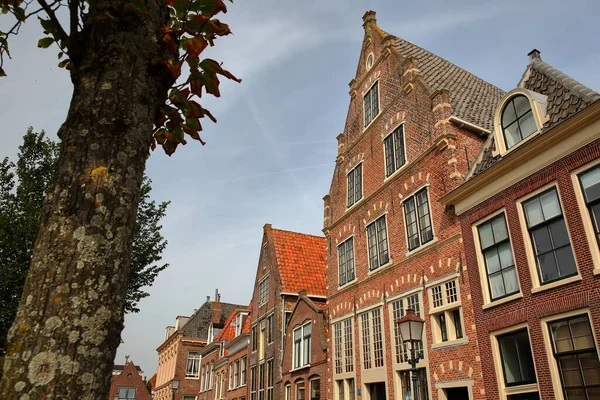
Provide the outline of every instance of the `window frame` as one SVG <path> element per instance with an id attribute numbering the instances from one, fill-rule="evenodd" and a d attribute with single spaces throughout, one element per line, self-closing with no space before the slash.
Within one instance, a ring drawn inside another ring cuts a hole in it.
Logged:
<path id="1" fill-rule="evenodd" d="M 517 209 L 526 256 L 532 284 L 531 292 L 535 293 L 546 290 L 569 284 L 582 279 L 577 258 L 577 254 L 573 248 L 573 241 L 571 237 L 570 226 L 568 219 L 572 216 L 564 212 L 565 209 L 562 200 L 561 192 L 555 180 L 537 189 L 516 200 Z M 571 247 L 577 273 L 563 278 L 547 282 L 542 284 L 539 275 L 539 271 L 531 237 L 525 214 L 524 203 L 539 195 L 546 193 L 552 189 L 556 190 L 557 196 L 565 226 Z"/>
<path id="2" fill-rule="evenodd" d="M 539 128 L 536 123 L 533 109 L 533 105 L 528 97 L 522 94 L 515 94 L 505 101 L 500 112 L 500 126 L 507 151 L 511 149 L 531 136 L 532 136 L 539 132 Z M 527 114 L 530 114 L 533 121 L 536 126 L 536 130 L 524 137 L 521 128 L 521 124 L 520 122 L 526 118 Z M 508 146 L 508 142 L 506 134 L 506 130 L 509 126 L 517 124 L 520 139 L 511 146 Z M 529 109 L 520 115 L 517 115 L 517 110 L 515 104 L 515 99 L 523 97 L 529 106 Z M 515 119 L 506 126 L 503 124 L 504 114 L 511 105 L 515 113 Z"/>
<path id="3" fill-rule="evenodd" d="M 346 186 L 347 190 L 346 203 L 346 208 L 349 209 L 359 203 L 364 197 L 364 186 L 363 161 L 361 161 L 353 167 L 347 174 L 347 182 Z M 357 169 L 360 169 L 360 186 L 357 185 L 356 180 Z M 352 175 L 352 203 L 350 200 L 350 178 Z M 358 195 L 361 197 L 357 197 L 357 191 Z"/>
<path id="4" fill-rule="evenodd" d="M 269 278 L 269 274 L 267 274 L 261 278 L 258 284 L 259 290 L 259 307 L 264 305 L 268 303 L 269 297 L 269 285 L 270 287 Z"/>
<path id="5" fill-rule="evenodd" d="M 298 396 L 300 388 L 299 386 L 302 385 L 302 389 L 304 393 L 303 399 L 301 400 L 306 400 L 306 383 L 305 379 L 299 378 L 294 382 L 295 390 L 295 399 L 298 400 L 299 400 L 299 396 Z"/>
<path id="6" fill-rule="evenodd" d="M 246 385 L 247 364 L 247 356 L 244 356 L 240 358 L 240 387 L 242 387 Z"/>
<path id="7" fill-rule="evenodd" d="M 578 207 L 581 215 L 585 233 L 588 244 L 593 261 L 593 273 L 596 275 L 600 275 L 600 241 L 597 239 L 591 215 L 583 192 L 583 188 L 579 176 L 600 166 L 600 158 L 597 159 L 585 164 L 571 172 L 572 181 L 575 192 Z"/>
<path id="8" fill-rule="evenodd" d="M 402 170 L 409 164 L 407 156 L 406 145 L 405 122 L 401 122 L 390 132 L 382 138 L 383 154 L 384 164 L 383 162 L 384 172 L 384 182 L 389 179 L 401 170 Z M 400 165 L 396 165 L 397 157 L 396 151 L 398 147 L 396 143 L 396 132 L 400 130 L 401 131 L 402 139 L 401 148 L 402 146 L 403 163 Z M 391 137 L 392 147 L 392 153 L 393 170 L 388 174 L 387 151 L 386 141 Z"/>
<path id="9" fill-rule="evenodd" d="M 437 237 L 436 237 L 433 220 L 429 185 L 424 185 L 402 200 L 402 212 L 405 237 L 405 242 L 408 255 L 418 251 L 424 248 L 428 245 L 435 242 Z M 425 242 L 422 241 L 422 236 L 423 230 L 420 225 L 420 218 L 417 203 L 417 196 L 423 192 L 426 192 L 429 222 L 431 229 L 431 238 Z M 415 247 L 411 247 L 409 236 L 409 227 L 407 221 L 407 211 L 406 209 L 407 205 L 412 200 L 414 207 L 414 213 L 416 218 L 414 223 L 417 229 L 417 237 L 420 243 Z"/>
<path id="10" fill-rule="evenodd" d="M 362 112 L 363 120 L 363 127 L 365 131 L 381 113 L 381 102 L 380 104 L 381 93 L 379 85 L 379 79 L 376 79 L 370 86 L 368 90 L 364 94 L 362 99 L 362 103 L 363 113 Z M 371 91 L 377 86 L 377 113 L 373 115 L 372 113 L 373 101 L 371 97 L 372 96 Z M 370 118 L 367 123 L 367 114 L 366 110 L 365 101 L 367 96 L 369 96 L 370 106 Z"/>
<path id="11" fill-rule="evenodd" d="M 515 255 L 513 240 L 507 214 L 507 210 L 503 207 L 478 220 L 472 224 L 472 233 L 475 247 L 483 298 L 483 309 L 498 305 L 523 297 L 519 273 L 519 269 Z M 481 241 L 478 228 L 487 223 L 500 216 L 504 214 L 504 218 L 508 234 L 508 239 L 513 259 L 514 267 L 519 291 L 493 299 L 491 295 L 491 287 L 487 270 L 487 266 L 483 252 L 481 248 Z"/>
<path id="12" fill-rule="evenodd" d="M 135 400 L 137 395 L 137 389 L 136 387 L 126 386 L 119 386 L 118 389 L 118 400 Z M 121 397 L 121 390 L 125 389 L 125 397 Z M 129 391 L 133 389 L 133 397 L 129 397 Z"/>
<path id="13" fill-rule="evenodd" d="M 415 310 L 416 315 L 423 317 L 425 316 L 425 306 L 423 302 L 422 289 L 420 288 L 403 293 L 399 296 L 392 297 L 387 301 L 388 307 L 390 326 L 388 331 L 390 335 L 390 342 L 392 358 L 392 362 L 395 370 L 406 370 L 411 368 L 407 357 L 410 351 L 410 344 L 401 341 L 399 333 L 399 327 L 395 322 L 400 318 L 405 315 L 406 309 L 415 304 L 412 300 L 416 297 L 419 310 Z M 424 334 L 416 351 L 423 353 L 417 364 L 417 368 L 425 368 L 428 364 L 427 357 L 427 339 Z"/>
<path id="14" fill-rule="evenodd" d="M 351 317 L 345 317 L 345 318 L 333 320 L 331 324 L 333 345 L 333 358 L 332 369 L 334 377 L 349 377 L 354 376 L 355 368 L 354 324 L 354 319 Z M 337 343 L 336 330 L 338 325 L 339 327 L 340 338 L 339 347 L 340 363 L 341 373 L 336 368 L 336 351 Z"/>
<path id="15" fill-rule="evenodd" d="M 321 381 L 321 377 L 318 375 L 314 375 L 310 377 L 309 378 L 309 385 L 308 396 L 308 400 L 312 400 L 315 399 L 320 400 L 321 398 L 320 394 L 321 390 L 321 384 L 320 386 Z M 319 383 L 319 397 L 316 397 L 316 398 L 312 396 L 313 390 L 313 386 L 316 381 L 320 382 Z"/>
<path id="16" fill-rule="evenodd" d="M 357 322 L 359 324 L 359 341 L 360 353 L 361 371 L 374 370 L 386 368 L 386 355 L 384 331 L 384 325 L 383 308 L 380 304 L 374 307 L 357 314 Z M 376 331 L 374 321 L 375 321 L 374 314 L 377 310 L 379 326 L 378 332 Z M 367 316 L 367 324 L 365 325 L 363 316 Z M 377 341 L 376 336 L 380 336 Z M 378 359 L 380 365 L 378 365 Z"/>
<path id="17" fill-rule="evenodd" d="M 266 343 L 269 344 L 273 343 L 275 340 L 275 314 L 274 312 L 270 314 L 269 314 L 266 319 L 267 329 L 267 339 Z"/>
<path id="18" fill-rule="evenodd" d="M 292 331 L 292 370 L 302 369 L 310 366 L 312 360 L 312 356 L 311 352 L 312 348 L 312 319 L 310 319 L 297 326 Z M 300 331 L 300 336 L 298 340 L 296 338 L 296 331 Z M 310 326 L 310 331 L 307 335 L 305 331 L 308 326 Z M 297 348 L 297 344 L 299 344 L 299 349 Z M 308 352 L 306 348 L 306 347 L 308 347 Z"/>
<path id="19" fill-rule="evenodd" d="M 188 351 L 188 355 L 186 365 L 185 378 L 188 379 L 199 379 L 200 375 L 201 353 L 198 351 Z M 196 372 L 195 374 L 191 373 L 188 373 L 190 365 L 190 361 L 192 361 L 192 370 L 194 365 L 196 366 Z M 190 358 L 192 354 L 193 353 L 198 357 L 196 358 Z"/>
<path id="20" fill-rule="evenodd" d="M 365 225 L 365 232 L 367 241 L 367 245 L 366 247 L 369 273 L 376 271 L 392 263 L 392 260 L 390 255 L 389 238 L 389 233 L 387 217 L 387 212 L 372 220 L 372 221 Z M 379 236 L 379 232 L 377 224 L 382 218 L 384 221 L 386 250 L 387 260 L 385 263 L 381 263 L 381 254 L 380 244 L 382 241 Z M 378 265 L 376 267 L 372 267 L 370 253 L 371 246 L 369 234 L 369 227 L 375 226 L 375 245 L 377 257 L 377 261 Z"/>
<path id="21" fill-rule="evenodd" d="M 350 284 L 356 281 L 356 266 L 355 261 L 356 257 L 354 242 L 354 235 L 351 235 L 337 245 L 338 255 L 337 253 L 338 269 L 338 288 L 341 288 Z M 353 276 L 351 280 L 348 280 L 348 274 L 350 271 L 350 267 L 346 264 L 348 264 L 348 249 L 347 249 L 349 242 L 352 242 L 352 266 L 351 268 Z M 341 272 L 342 268 L 340 251 L 342 246 L 344 246 L 344 262 L 345 266 L 344 277 L 344 282 L 342 282 L 342 276 Z"/>
<path id="22" fill-rule="evenodd" d="M 468 337 L 465 327 L 464 320 L 464 310 L 462 306 L 461 294 L 458 274 L 455 274 L 442 280 L 437 280 L 428 284 L 427 289 L 429 308 L 428 314 L 431 322 L 431 329 L 433 342 L 431 346 L 432 349 L 442 347 L 467 343 Z M 435 305 L 434 294 L 437 288 L 440 288 L 441 299 L 441 305 Z M 457 324 L 454 311 L 458 309 L 460 318 Z M 457 330 L 460 325 L 462 335 L 460 338 Z M 455 301 L 448 300 L 450 296 L 456 297 Z M 449 284 L 454 282 L 453 289 L 449 288 Z M 439 317 L 443 314 L 443 318 Z"/>

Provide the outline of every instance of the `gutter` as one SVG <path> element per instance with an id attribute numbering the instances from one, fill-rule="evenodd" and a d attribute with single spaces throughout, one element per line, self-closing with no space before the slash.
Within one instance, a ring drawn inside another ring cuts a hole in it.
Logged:
<path id="1" fill-rule="evenodd" d="M 448 120 L 456 125 L 461 128 L 465 128 L 474 132 L 482 136 L 487 136 L 491 133 L 490 131 L 479 126 L 471 123 L 453 115 L 448 118 Z"/>

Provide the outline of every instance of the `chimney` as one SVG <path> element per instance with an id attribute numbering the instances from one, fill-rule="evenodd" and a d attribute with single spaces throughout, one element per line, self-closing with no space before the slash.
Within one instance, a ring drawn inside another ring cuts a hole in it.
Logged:
<path id="1" fill-rule="evenodd" d="M 369 10 L 364 14 L 362 18 L 363 20 L 363 27 L 365 27 L 365 28 L 370 25 L 375 25 L 377 24 L 376 13 L 375 11 Z"/>
<path id="2" fill-rule="evenodd" d="M 529 52 L 528 55 L 530 59 L 530 62 L 532 62 L 536 60 L 540 60 L 541 62 L 541 55 L 540 51 L 534 48 L 534 49 Z"/>
<path id="3" fill-rule="evenodd" d="M 221 317 L 221 309 L 220 294 L 218 293 L 218 289 L 215 289 L 215 299 L 212 304 L 212 308 L 211 323 L 216 324 L 220 323 Z"/>
<path id="4" fill-rule="evenodd" d="M 219 301 L 219 295 L 218 288 L 216 288 L 215 291 L 214 301 Z"/>
<path id="5" fill-rule="evenodd" d="M 206 296 L 206 302 L 209 302 L 210 300 L 210 296 Z"/>

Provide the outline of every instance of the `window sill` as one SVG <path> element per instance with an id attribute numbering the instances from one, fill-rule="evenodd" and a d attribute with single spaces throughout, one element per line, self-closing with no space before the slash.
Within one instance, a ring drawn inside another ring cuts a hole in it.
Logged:
<path id="1" fill-rule="evenodd" d="M 294 372 L 309 368 L 312 366 L 309 364 L 307 364 L 305 365 L 291 369 L 289 372 Z"/>
<path id="2" fill-rule="evenodd" d="M 361 197 L 357 202 L 356 200 L 351 206 L 347 206 L 345 212 L 346 213 L 355 208 L 360 204 L 362 203 L 365 198 L 365 196 Z"/>
<path id="3" fill-rule="evenodd" d="M 518 299 L 523 298 L 523 296 L 522 292 L 519 292 L 514 294 L 491 302 L 483 305 L 482 308 L 484 310 L 492 308 Z"/>
<path id="4" fill-rule="evenodd" d="M 393 264 L 393 261 L 390 257 L 390 259 L 387 263 L 382 265 L 375 269 L 371 270 L 368 271 L 367 276 L 370 276 L 379 272 L 384 269 Z"/>
<path id="5" fill-rule="evenodd" d="M 542 286 L 533 287 L 531 290 L 532 293 L 537 293 L 556 288 L 562 286 L 575 282 L 583 280 L 580 274 L 574 276 L 556 281 Z"/>
<path id="6" fill-rule="evenodd" d="M 462 300 L 460 299 L 452 303 L 447 304 L 434 308 L 430 308 L 429 315 L 432 315 L 452 310 L 461 308 L 462 304 Z"/>
<path id="7" fill-rule="evenodd" d="M 538 392 L 539 390 L 537 383 L 532 383 L 534 384 L 529 384 L 514 386 L 504 387 L 504 391 L 507 395 L 511 395 L 525 393 L 529 393 Z"/>
<path id="8" fill-rule="evenodd" d="M 340 286 L 338 284 L 338 291 L 344 290 L 349 287 L 356 283 L 357 281 L 357 279 L 356 276 L 353 280 L 346 283 Z"/>
<path id="9" fill-rule="evenodd" d="M 445 348 L 459 346 L 464 345 L 469 343 L 468 337 L 463 338 L 434 344 L 430 345 L 432 350 L 437 350 Z"/>
<path id="10" fill-rule="evenodd" d="M 593 270 L 593 274 L 596 275 L 600 275 L 600 268 L 597 268 Z"/>
<path id="11" fill-rule="evenodd" d="M 373 118 L 371 120 L 368 125 L 363 128 L 363 133 L 373 125 L 376 120 L 382 115 L 382 110 L 380 109 L 377 115 Z M 364 117 L 364 109 L 363 111 L 363 119 Z"/>
<path id="12" fill-rule="evenodd" d="M 409 164 L 406 160 L 405 162 L 401 167 L 397 169 L 391 174 L 390 175 L 385 177 L 383 181 L 383 183 L 385 183 L 390 180 L 392 179 L 402 171 L 406 169 L 408 166 Z"/>
<path id="13" fill-rule="evenodd" d="M 428 248 L 438 243 L 438 238 L 434 237 L 431 241 L 427 242 L 427 243 L 407 252 L 405 256 L 408 257 L 412 256 L 419 253 L 419 252 Z"/>
<path id="14" fill-rule="evenodd" d="M 198 377 L 194 376 L 185 376 L 184 379 L 193 379 L 197 380 L 199 379 L 199 375 Z"/>

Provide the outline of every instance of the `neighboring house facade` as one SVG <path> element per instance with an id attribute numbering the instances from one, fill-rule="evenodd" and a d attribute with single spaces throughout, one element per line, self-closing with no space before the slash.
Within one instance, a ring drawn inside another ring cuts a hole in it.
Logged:
<path id="1" fill-rule="evenodd" d="M 196 400 L 200 389 L 200 375 L 201 353 L 205 346 L 213 341 L 223 328 L 225 321 L 236 309 L 245 307 L 237 304 L 224 303 L 220 301 L 220 294 L 216 291 L 214 301 L 207 300 L 191 317 L 177 317 L 175 326 L 166 328 L 165 341 L 157 348 L 158 356 L 158 365 L 156 383 L 153 393 L 153 400 L 171 400 L 174 394 L 174 400 Z M 173 393 L 171 386 L 173 380 L 179 381 L 179 388 Z"/>
<path id="2" fill-rule="evenodd" d="M 321 389 L 327 381 L 327 339 L 326 302 L 322 300 L 312 300 L 307 296 L 305 291 L 301 291 L 295 306 L 287 323 L 285 330 L 284 351 L 282 369 L 283 400 L 318 400 L 327 399 L 325 392 L 321 393 Z"/>
<path id="3" fill-rule="evenodd" d="M 439 202 L 440 198 L 461 183 L 492 127 L 495 107 L 504 94 L 501 90 L 451 63 L 409 42 L 384 32 L 377 25 L 374 11 L 369 11 L 363 17 L 364 37 L 356 75 L 350 83 L 350 104 L 344 132 L 338 136 L 338 156 L 329 194 L 324 197 L 324 231 L 327 241 L 327 293 L 330 340 L 328 350 L 331 360 L 325 399 L 404 400 L 410 391 L 414 400 L 481 400 L 486 398 L 479 358 L 470 289 L 470 277 L 462 267 L 462 240 L 458 218 Z M 424 358 L 418 362 L 418 385 L 411 389 L 407 346 L 401 341 L 396 323 L 410 307 L 426 321 L 424 336 L 417 350 Z"/>
<path id="4" fill-rule="evenodd" d="M 123 365 L 115 365 L 113 369 L 113 374 L 111 380 L 111 385 L 109 393 L 108 400 L 152 400 L 152 397 L 148 391 L 146 384 L 142 378 L 142 372 L 139 366 L 136 366 L 130 361 Z"/>
<path id="5" fill-rule="evenodd" d="M 503 97 L 495 110 L 493 130 L 465 183 L 446 196 L 444 201 L 454 207 L 461 221 L 473 302 L 486 391 L 489 399 L 514 400 L 551 400 L 600 399 L 600 136 L 600 95 L 547 64 L 536 49 L 529 54 L 530 62 L 518 86 Z"/>
<path id="6" fill-rule="evenodd" d="M 263 237 L 251 305 L 250 344 L 248 359 L 248 399 L 253 400 L 278 400 L 282 398 L 282 372 L 281 368 L 285 322 L 293 310 L 301 290 L 306 290 L 308 298 L 325 301 L 325 238 L 271 228 L 271 224 L 266 224 L 263 229 Z"/>
<path id="7" fill-rule="evenodd" d="M 238 310 L 235 314 L 232 322 L 233 332 L 229 333 L 225 347 L 225 351 L 228 357 L 229 382 L 226 396 L 228 400 L 247 400 L 248 354 L 250 341 L 250 337 L 249 333 L 251 320 L 248 311 Z"/>

